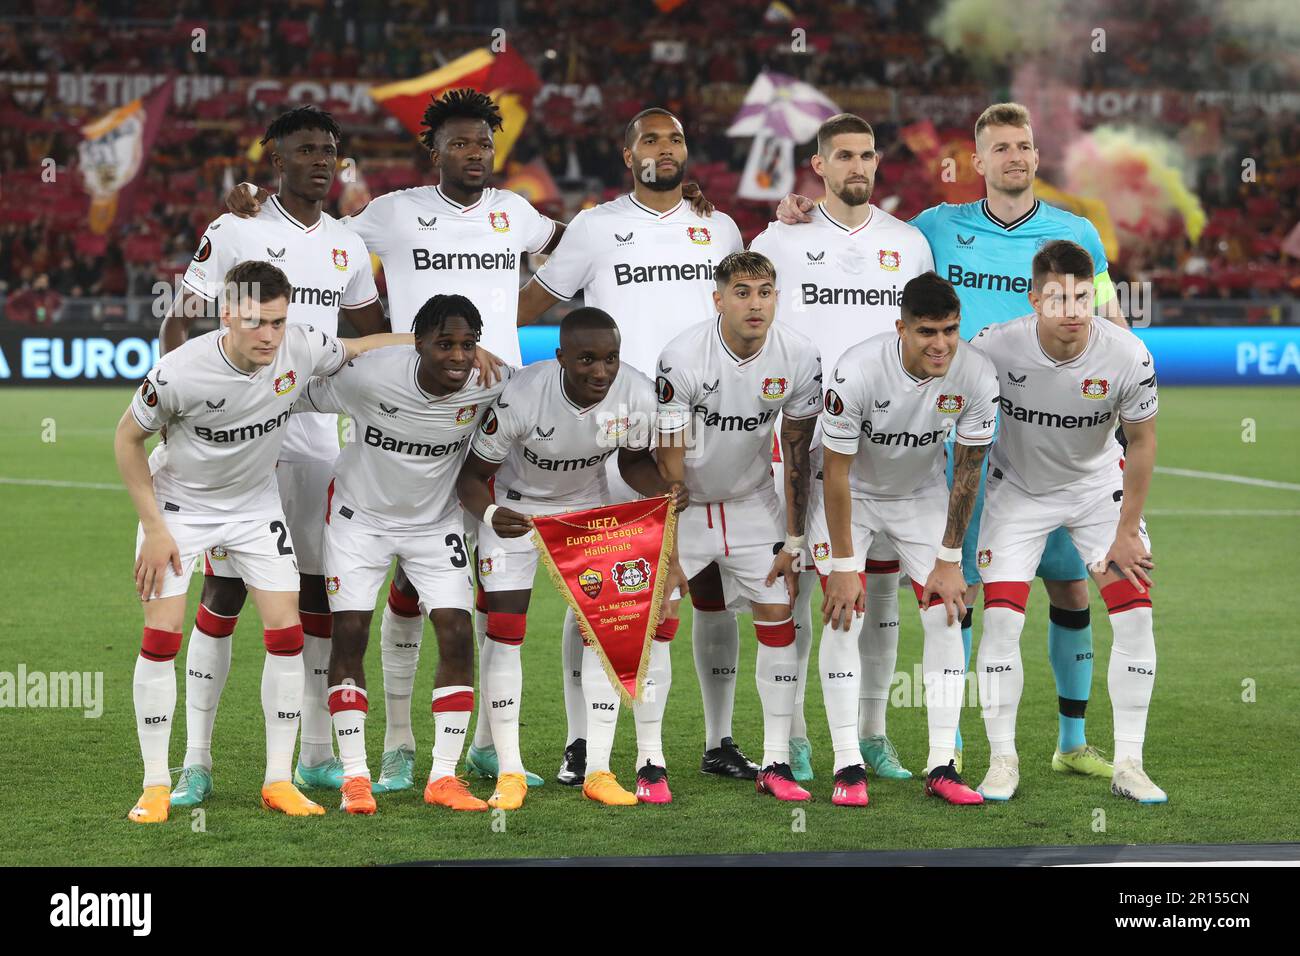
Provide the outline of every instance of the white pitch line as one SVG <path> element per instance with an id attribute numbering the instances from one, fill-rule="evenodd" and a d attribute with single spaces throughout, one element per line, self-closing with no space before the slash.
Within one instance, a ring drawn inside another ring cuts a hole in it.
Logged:
<path id="1" fill-rule="evenodd" d="M 1158 473 L 1184 477 L 1201 478 L 1261 487 L 1295 491 L 1300 491 L 1300 484 L 1291 483 L 1227 474 L 1161 466 L 1156 466 L 1154 470 Z"/>
<path id="2" fill-rule="evenodd" d="M 1144 517 L 1165 517 L 1182 516 L 1205 517 L 1300 517 L 1300 510 L 1262 510 L 1240 509 L 1149 509 L 1144 511 Z"/>
<path id="3" fill-rule="evenodd" d="M 118 484 L 68 481 L 44 479 L 26 479 L 6 477 L 0 477 L 0 485 L 13 485 L 90 490 L 102 490 L 125 491 L 125 486 Z"/>

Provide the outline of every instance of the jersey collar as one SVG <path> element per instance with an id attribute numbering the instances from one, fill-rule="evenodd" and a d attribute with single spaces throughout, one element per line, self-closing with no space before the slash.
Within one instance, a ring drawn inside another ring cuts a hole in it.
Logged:
<path id="1" fill-rule="evenodd" d="M 1038 335 L 1038 320 L 1035 315 L 1031 327 L 1031 332 L 1035 344 L 1043 358 L 1052 366 L 1056 368 L 1062 368 L 1071 366 L 1083 359 L 1089 352 L 1093 343 L 1099 337 L 1095 325 L 1100 317 L 1094 316 L 1088 327 L 1089 337 L 1084 349 L 1076 356 L 1063 362 L 1059 362 L 1051 357 L 1043 348 Z"/>
<path id="2" fill-rule="evenodd" d="M 222 345 L 223 340 L 227 337 L 227 332 L 223 329 L 220 335 L 215 337 L 215 346 L 217 351 L 225 365 L 235 373 L 243 378 L 248 379 L 252 378 L 254 373 L 246 372 L 240 369 L 231 362 Z"/>
<path id="3" fill-rule="evenodd" d="M 274 195 L 270 197 L 270 202 L 274 210 L 289 224 L 295 227 L 305 234 L 310 234 L 318 229 L 324 221 L 324 212 L 313 226 L 307 226 L 290 214 L 279 200 L 278 197 Z"/>
<path id="4" fill-rule="evenodd" d="M 601 403 L 599 402 L 585 408 L 581 407 L 570 398 L 564 387 L 564 369 L 557 363 L 556 386 L 566 406 L 576 415 L 581 416 L 591 411 Z"/>
<path id="5" fill-rule="evenodd" d="M 901 353 L 901 337 L 895 341 L 895 352 L 897 359 L 898 367 L 905 377 L 919 389 L 933 381 L 933 377 L 927 377 L 919 379 L 910 373 L 907 369 L 903 361 Z"/>
<path id="6" fill-rule="evenodd" d="M 479 199 L 469 205 L 463 205 L 451 199 L 441 190 L 440 185 L 435 185 L 434 188 L 437 194 L 443 202 L 459 213 L 463 214 L 478 208 L 482 203 L 486 190 L 480 193 Z"/>
<path id="7" fill-rule="evenodd" d="M 715 321 L 715 333 L 723 351 L 735 364 L 737 368 L 744 368 L 760 357 L 764 352 L 771 337 L 771 326 L 762 346 L 753 356 L 743 359 L 736 355 L 726 343 L 721 331 L 721 317 L 719 313 Z"/>
<path id="8" fill-rule="evenodd" d="M 666 211 L 661 213 L 645 205 L 636 199 L 635 194 L 629 193 L 628 197 L 633 206 L 642 211 L 657 219 L 666 219 L 678 211 L 685 202 L 684 198 L 672 208 Z"/>
<path id="9" fill-rule="evenodd" d="M 1034 217 L 1040 209 L 1041 201 L 1036 199 L 1030 210 L 1012 222 L 1004 222 L 994 215 L 990 210 L 987 199 L 983 199 L 980 204 L 981 209 L 985 217 L 991 222 L 1003 230 L 1010 232 Z"/>
<path id="10" fill-rule="evenodd" d="M 842 231 L 848 235 L 855 235 L 870 226 L 874 220 L 875 207 L 870 205 L 870 211 L 868 219 L 863 223 L 856 227 L 851 227 L 837 220 L 826 211 L 824 204 L 819 203 L 816 207 L 827 222 Z"/>

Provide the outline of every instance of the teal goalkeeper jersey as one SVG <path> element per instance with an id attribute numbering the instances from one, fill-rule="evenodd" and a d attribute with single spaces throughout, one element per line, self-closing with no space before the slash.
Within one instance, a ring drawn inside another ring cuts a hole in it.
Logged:
<path id="1" fill-rule="evenodd" d="M 1031 265 L 1034 254 L 1048 241 L 1066 239 L 1079 243 L 1094 259 L 1098 305 L 1114 296 L 1104 250 L 1096 227 L 1086 219 L 1036 200 L 1032 209 L 1016 221 L 1005 224 L 992 215 L 985 200 L 962 204 L 939 204 L 920 213 L 910 221 L 926 236 L 933 253 L 936 272 L 954 285 L 962 305 L 961 336 L 968 340 L 987 325 L 1008 321 L 1033 311 L 1027 299 L 1031 278 Z"/>

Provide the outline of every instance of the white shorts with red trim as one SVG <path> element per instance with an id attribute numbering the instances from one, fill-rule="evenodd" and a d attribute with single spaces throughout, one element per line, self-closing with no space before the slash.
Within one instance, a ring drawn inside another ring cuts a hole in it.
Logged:
<path id="1" fill-rule="evenodd" d="M 327 511 L 328 489 L 332 478 L 333 461 L 282 461 L 277 464 L 275 472 L 281 504 L 294 541 L 301 575 L 322 575 L 325 569 L 323 536 Z M 218 576 L 237 577 L 227 564 L 215 560 L 208 554 L 205 572 Z"/>
<path id="2" fill-rule="evenodd" d="M 985 501 L 978 543 L 977 564 L 982 582 L 1032 581 L 1037 572 L 1049 535 L 1059 527 L 1065 528 L 1084 562 L 1089 567 L 1103 559 L 1114 540 L 1119 521 L 1123 490 L 1123 471 L 1116 466 L 1115 472 L 1082 480 L 1064 489 L 1043 495 L 1034 495 L 1008 481 L 998 469 L 990 468 L 987 478 Z M 1144 546 L 1150 549 L 1150 540 L 1143 520 L 1138 528 Z"/>
<path id="3" fill-rule="evenodd" d="M 393 535 L 355 524 L 335 513 L 325 531 L 325 580 L 331 611 L 373 610 L 394 559 L 399 560 L 406 575 L 416 589 L 421 603 L 427 609 L 447 608 L 470 611 L 473 605 L 473 582 L 470 564 L 472 552 L 465 541 L 462 522 L 459 515 L 418 535 Z"/>
<path id="4" fill-rule="evenodd" d="M 914 581 L 925 582 L 933 567 L 946 525 L 948 491 L 942 483 L 936 483 L 916 497 L 904 499 L 870 499 L 853 497 L 851 510 L 853 550 L 865 567 L 868 561 L 898 560 L 904 572 Z M 819 574 L 829 574 L 832 559 L 830 540 L 824 509 L 819 500 L 817 510 L 811 514 L 808 524 L 808 548 Z"/>
<path id="5" fill-rule="evenodd" d="M 527 590 L 532 589 L 539 559 L 531 533 L 513 538 L 500 538 L 488 524 L 478 523 L 478 574 L 483 589 L 488 592 Z M 494 492 L 497 505 L 530 516 L 547 515 L 584 510 L 600 506 L 604 502 L 592 501 L 563 502 L 524 497 L 496 485 Z"/>
<path id="6" fill-rule="evenodd" d="M 725 601 L 728 606 L 741 602 L 786 605 L 790 601 L 784 582 L 779 578 L 771 585 L 765 584 L 775 556 L 784 544 L 785 532 L 784 513 L 774 490 L 765 485 L 750 496 L 717 503 L 694 503 L 678 516 L 677 531 L 679 562 L 688 579 L 700 573 L 711 563 L 717 563 L 720 569 Z"/>
<path id="7" fill-rule="evenodd" d="M 188 524 L 177 520 L 164 511 L 163 518 L 180 554 L 182 573 L 178 576 L 170 566 L 165 571 L 161 598 L 185 594 L 199 557 L 207 553 L 215 564 L 221 567 L 223 576 L 240 578 L 250 587 L 268 591 L 299 591 L 299 570 L 292 536 L 284 518 L 246 520 L 217 524 Z M 137 531 L 136 554 L 138 559 L 145 533 L 141 524 Z"/>

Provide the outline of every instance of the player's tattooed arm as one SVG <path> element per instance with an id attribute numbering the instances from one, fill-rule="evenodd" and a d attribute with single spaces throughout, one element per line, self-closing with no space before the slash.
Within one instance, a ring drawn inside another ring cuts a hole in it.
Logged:
<path id="1" fill-rule="evenodd" d="M 522 289 L 519 294 L 517 320 L 517 326 L 523 326 L 533 324 L 560 299 L 553 295 L 533 277 Z"/>
<path id="2" fill-rule="evenodd" d="M 463 465 L 456 481 L 456 491 L 463 508 L 481 522 L 489 506 L 494 504 L 492 491 L 489 486 L 489 481 L 496 473 L 502 463 L 484 460 L 471 449 Z M 491 523 L 493 531 L 501 537 L 512 538 L 527 534 L 532 528 L 531 518 L 506 507 L 498 505 L 492 515 Z"/>
<path id="3" fill-rule="evenodd" d="M 117 466 L 137 512 L 143 530 L 144 538 L 135 566 L 136 590 L 143 600 L 160 594 L 167 567 L 170 563 L 177 576 L 182 573 L 179 551 L 164 520 L 155 495 L 145 445 L 153 433 L 140 426 L 129 407 L 118 423 L 114 440 L 114 449 Z"/>
<path id="4" fill-rule="evenodd" d="M 982 464 L 991 445 L 971 446 L 957 443 L 955 450 L 953 481 L 949 497 L 947 520 L 943 541 L 944 548 L 961 548 L 974 508 L 978 493 Z"/>
<path id="5" fill-rule="evenodd" d="M 784 476 L 787 507 L 787 533 L 795 535 L 804 535 L 806 528 L 807 505 L 810 492 L 812 468 L 810 462 L 811 443 L 817 420 L 816 416 L 798 419 L 783 416 L 780 438 L 785 465 Z"/>

